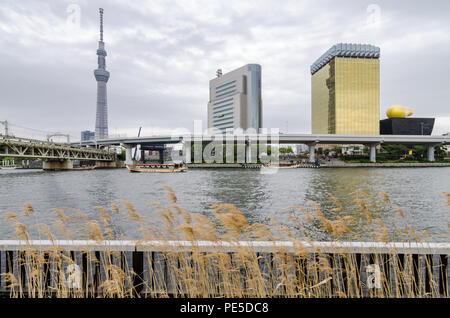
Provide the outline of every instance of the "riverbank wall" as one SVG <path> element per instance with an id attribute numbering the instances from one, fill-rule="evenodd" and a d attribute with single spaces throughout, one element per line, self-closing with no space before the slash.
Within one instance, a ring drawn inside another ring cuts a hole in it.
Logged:
<path id="1" fill-rule="evenodd" d="M 323 163 L 319 166 L 312 164 L 307 163 L 298 167 L 301 168 L 392 168 L 407 167 L 411 168 L 416 167 L 450 167 L 450 163 L 383 163 L 349 163 L 341 162 L 337 163 Z M 219 163 L 194 163 L 192 164 L 187 164 L 188 168 L 198 169 L 202 169 L 233 168 L 258 169 L 263 166 L 260 164 L 254 164 L 226 163 L 221 164 Z"/>

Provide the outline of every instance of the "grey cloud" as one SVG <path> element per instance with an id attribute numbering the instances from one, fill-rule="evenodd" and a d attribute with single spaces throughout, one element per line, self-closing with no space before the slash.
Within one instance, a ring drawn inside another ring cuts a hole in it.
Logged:
<path id="1" fill-rule="evenodd" d="M 310 133 L 310 64 L 332 45 L 338 42 L 357 42 L 372 43 L 381 47 L 381 106 L 382 114 L 391 104 L 402 104 L 416 108 L 419 116 L 438 116 L 449 118 L 440 125 L 440 133 L 450 130 L 450 111 L 446 103 L 450 99 L 448 85 L 450 26 L 447 16 L 450 8 L 448 1 L 434 1 L 432 6 L 423 1 L 378 1 L 381 17 L 380 27 L 376 29 L 367 26 L 367 7 L 374 1 L 229 1 L 225 2 L 213 1 L 67 1 L 4 1 L 0 10 L 0 118 L 25 126 L 45 130 L 66 131 L 77 137 L 82 129 L 94 129 L 96 88 L 93 70 L 96 66 L 96 51 L 98 36 L 98 7 L 103 6 L 105 10 L 105 36 L 108 69 L 111 73 L 108 89 L 109 122 L 117 131 L 135 129 L 141 125 L 165 128 L 192 127 L 192 121 L 199 119 L 206 121 L 206 106 L 208 99 L 208 82 L 214 75 L 216 68 L 222 67 L 225 72 L 247 63 L 262 64 L 264 121 L 265 127 L 278 127 L 283 131 L 288 124 L 289 131 Z M 81 10 L 81 30 L 66 30 L 67 6 L 71 3 L 79 3 Z"/>

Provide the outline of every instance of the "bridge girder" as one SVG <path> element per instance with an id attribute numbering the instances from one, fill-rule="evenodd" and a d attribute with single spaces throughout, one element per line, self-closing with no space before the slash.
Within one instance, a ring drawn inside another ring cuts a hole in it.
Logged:
<path id="1" fill-rule="evenodd" d="M 18 157 L 25 158 L 48 159 L 98 161 L 112 161 L 116 160 L 116 154 L 95 149 L 90 149 L 72 146 L 68 144 L 59 144 L 30 139 L 26 139 L 5 137 L 0 137 L 0 157 Z"/>

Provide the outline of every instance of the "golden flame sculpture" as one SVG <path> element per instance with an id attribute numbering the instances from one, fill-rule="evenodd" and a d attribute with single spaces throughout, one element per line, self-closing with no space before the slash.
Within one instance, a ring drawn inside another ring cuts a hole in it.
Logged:
<path id="1" fill-rule="evenodd" d="M 412 115 L 414 111 L 414 109 L 407 107 L 406 107 L 399 105 L 394 105 L 387 110 L 386 114 L 388 118 L 404 118 Z"/>

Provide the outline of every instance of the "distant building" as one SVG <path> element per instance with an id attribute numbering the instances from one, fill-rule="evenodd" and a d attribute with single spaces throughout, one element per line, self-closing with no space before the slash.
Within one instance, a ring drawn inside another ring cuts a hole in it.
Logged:
<path id="1" fill-rule="evenodd" d="M 312 98 L 312 134 L 349 134 L 378 135 L 380 126 L 380 83 L 379 66 L 380 48 L 371 45 L 357 44 L 336 44 L 311 65 L 312 80 L 311 84 Z"/>
<path id="2" fill-rule="evenodd" d="M 446 153 L 447 151 L 447 156 L 450 156 L 450 145 L 446 145 L 444 146 Z M 443 136 L 450 136 L 450 132 L 446 133 L 444 133 Z"/>
<path id="3" fill-rule="evenodd" d="M 82 131 L 81 134 L 81 141 L 86 141 L 95 139 L 95 132 L 87 130 L 86 131 Z"/>
<path id="4" fill-rule="evenodd" d="M 431 135 L 435 122 L 435 118 L 419 118 L 409 117 L 414 113 L 414 109 L 409 108 L 398 105 L 394 105 L 387 110 L 386 115 L 389 117 L 386 119 L 380 120 L 380 134 L 383 135 L 387 134 L 400 135 Z"/>
<path id="5" fill-rule="evenodd" d="M 258 132 L 262 125 L 262 110 L 261 87 L 261 66 L 257 64 L 249 64 L 223 75 L 219 69 L 216 77 L 209 82 L 210 96 L 208 106 L 208 128 L 215 128 L 224 132 L 228 129 L 234 129 L 241 128 L 246 131 L 249 128 L 253 128 Z"/>
<path id="6" fill-rule="evenodd" d="M 295 153 L 298 154 L 305 153 L 309 151 L 309 147 L 305 144 L 297 144 L 295 147 Z"/>
<path id="7" fill-rule="evenodd" d="M 431 135 L 434 126 L 435 118 L 389 118 L 387 119 L 380 120 L 380 134 L 385 135 Z"/>

